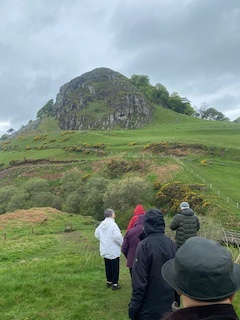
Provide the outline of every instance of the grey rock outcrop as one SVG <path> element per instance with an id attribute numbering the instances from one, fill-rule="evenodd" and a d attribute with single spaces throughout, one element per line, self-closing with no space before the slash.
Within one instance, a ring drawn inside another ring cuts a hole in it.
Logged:
<path id="1" fill-rule="evenodd" d="M 107 68 L 97 68 L 78 77 L 65 84 L 61 87 L 52 110 L 52 115 L 58 119 L 60 128 L 64 130 L 82 130 L 93 129 L 104 130 L 114 128 L 135 129 L 143 126 L 152 120 L 153 108 L 147 99 L 131 82 L 128 78 L 119 73 Z"/>

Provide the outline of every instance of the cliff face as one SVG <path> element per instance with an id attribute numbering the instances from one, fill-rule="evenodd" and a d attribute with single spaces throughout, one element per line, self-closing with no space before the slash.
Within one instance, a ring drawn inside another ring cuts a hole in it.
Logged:
<path id="1" fill-rule="evenodd" d="M 78 77 L 63 85 L 57 95 L 55 105 L 53 106 L 52 115 L 57 118 L 61 129 L 66 130 L 75 130 L 98 129 L 98 130 L 116 128 L 132 129 L 141 127 L 150 122 L 153 112 L 153 108 L 144 95 L 133 86 L 129 79 L 119 73 L 107 68 L 97 68 Z"/>

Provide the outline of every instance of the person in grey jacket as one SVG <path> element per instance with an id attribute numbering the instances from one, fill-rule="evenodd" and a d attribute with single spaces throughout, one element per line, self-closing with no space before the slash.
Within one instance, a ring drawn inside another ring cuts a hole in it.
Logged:
<path id="1" fill-rule="evenodd" d="M 119 277 L 119 267 L 120 261 L 121 247 L 123 242 L 123 238 L 120 230 L 114 219 L 115 219 L 115 214 L 114 210 L 109 208 L 104 211 L 104 216 L 105 218 L 95 230 L 95 236 L 100 242 L 100 255 L 104 258 L 106 278 L 107 278 L 107 287 L 111 287 L 113 291 L 121 288 L 118 283 Z"/>
<path id="2" fill-rule="evenodd" d="M 174 216 L 173 220 L 170 224 L 170 229 L 175 230 L 176 230 L 176 241 L 177 248 L 179 248 L 184 244 L 187 239 L 197 235 L 197 231 L 200 229 L 200 225 L 199 220 L 197 216 L 194 212 L 189 206 L 188 202 L 182 202 L 180 205 L 180 212 Z"/>

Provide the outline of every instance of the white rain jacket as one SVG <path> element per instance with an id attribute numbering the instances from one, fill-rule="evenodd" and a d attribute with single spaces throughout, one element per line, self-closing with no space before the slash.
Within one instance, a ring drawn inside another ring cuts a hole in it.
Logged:
<path id="1" fill-rule="evenodd" d="M 95 232 L 95 236 L 100 242 L 100 255 L 104 258 L 110 259 L 114 259 L 118 257 L 120 257 L 121 251 L 121 246 L 123 242 L 123 238 L 120 230 L 118 226 L 115 222 L 113 218 L 109 217 L 106 217 L 100 224 L 96 229 Z"/>

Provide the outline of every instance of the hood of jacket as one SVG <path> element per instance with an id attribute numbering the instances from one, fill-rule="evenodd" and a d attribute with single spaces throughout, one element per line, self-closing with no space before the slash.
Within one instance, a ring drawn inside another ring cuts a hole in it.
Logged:
<path id="1" fill-rule="evenodd" d="M 142 225 L 143 227 L 144 223 L 144 215 L 143 214 L 139 215 L 139 216 L 136 221 L 134 225 L 134 227 L 140 225 Z"/>
<path id="2" fill-rule="evenodd" d="M 102 222 L 101 224 L 101 228 L 103 229 L 107 229 L 109 226 L 110 225 L 114 222 L 114 219 L 110 217 L 106 217 Z"/>
<path id="3" fill-rule="evenodd" d="M 146 236 L 147 236 L 152 233 L 164 233 L 165 229 L 165 223 L 162 212 L 160 210 L 156 209 L 149 209 L 144 216 L 144 232 Z"/>
<path id="4" fill-rule="evenodd" d="M 140 205 L 140 204 L 136 206 L 134 210 L 134 215 L 140 215 L 145 213 L 145 211 L 142 205 Z"/>
<path id="5" fill-rule="evenodd" d="M 188 208 L 184 209 L 183 209 L 178 213 L 185 215 L 190 216 L 194 215 L 194 211 L 192 209 Z"/>

